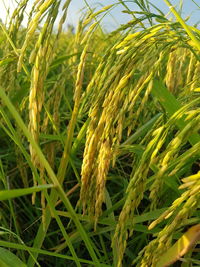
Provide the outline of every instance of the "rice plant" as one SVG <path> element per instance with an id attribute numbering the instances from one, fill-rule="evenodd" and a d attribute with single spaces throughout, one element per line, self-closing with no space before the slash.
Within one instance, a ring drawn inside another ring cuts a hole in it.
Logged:
<path id="1" fill-rule="evenodd" d="M 200 238 L 199 204 L 200 176 L 199 160 L 200 138 L 200 77 L 200 33 L 197 25 L 191 26 L 178 10 L 169 0 L 163 0 L 170 12 L 166 15 L 154 5 L 153 1 L 130 1 L 136 9 L 131 9 L 127 1 L 116 0 L 113 4 L 94 9 L 85 1 L 87 9 L 82 15 L 75 31 L 71 27 L 65 28 L 69 7 L 73 0 L 40 0 L 34 1 L 20 0 L 12 14 L 8 14 L 7 22 L 0 22 L 0 84 L 0 121 L 1 151 L 0 155 L 1 215 L 0 266 L 117 266 L 165 267 L 179 262 L 181 266 L 200 266 L 197 244 Z M 130 20 L 111 32 L 105 31 L 101 23 L 118 5 L 130 16 Z"/>

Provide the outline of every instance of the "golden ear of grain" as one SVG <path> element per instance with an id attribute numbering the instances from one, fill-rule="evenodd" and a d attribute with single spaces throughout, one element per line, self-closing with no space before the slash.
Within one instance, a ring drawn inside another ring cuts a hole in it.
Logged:
<path id="1" fill-rule="evenodd" d="M 107 175 L 109 169 L 111 158 L 112 153 L 111 148 L 110 142 L 107 138 L 107 140 L 104 140 L 100 148 L 100 152 L 97 159 L 98 163 L 97 171 L 96 184 L 95 192 L 96 196 L 95 211 L 95 224 L 96 224 L 98 219 L 102 212 L 102 203 L 104 202 L 105 198 L 105 187 Z"/>
<path id="2" fill-rule="evenodd" d="M 41 129 L 46 130 L 48 123 L 48 117 L 46 120 L 44 119 L 43 127 L 41 127 L 42 122 L 41 117 L 43 106 L 45 94 L 45 89 L 44 85 L 49 70 L 49 66 L 55 54 L 54 51 L 57 47 L 57 44 L 62 30 L 62 26 L 66 18 L 67 10 L 70 1 L 66 1 L 66 2 L 63 8 L 63 15 L 60 22 L 58 30 L 55 41 L 55 36 L 53 33 L 53 26 L 55 21 L 58 14 L 59 6 L 61 3 L 60 1 L 48 0 L 46 1 L 35 1 L 29 19 L 27 33 L 24 42 L 20 51 L 19 59 L 18 64 L 18 71 L 20 71 L 22 66 L 23 66 L 23 62 L 28 45 L 29 46 L 31 38 L 36 42 L 29 59 L 29 63 L 33 64 L 31 75 L 31 83 L 29 95 L 29 129 L 35 141 L 39 144 L 39 137 Z M 39 160 L 36 152 L 30 144 L 30 151 L 32 162 L 39 171 L 40 175 L 41 183 L 45 183 L 44 177 L 45 177 L 44 167 L 41 164 Z M 48 11 L 45 22 L 38 36 L 35 33 L 40 21 L 41 17 L 48 9 Z M 42 210 L 45 211 L 45 198 L 42 192 L 41 199 Z M 58 115 L 58 110 L 55 109 L 54 117 L 58 122 Z M 38 183 L 34 174 L 33 175 L 33 182 L 36 186 Z M 54 157 L 47 155 L 52 162 Z M 33 194 L 32 201 L 35 202 L 35 194 Z M 51 150 L 49 152 L 54 150 L 53 146 L 51 146 Z M 57 97 L 57 102 L 59 102 L 59 97 Z M 43 219 L 45 218 L 45 214 L 43 214 Z M 35 15 L 32 17 L 33 13 Z"/>
<path id="3" fill-rule="evenodd" d="M 187 182 L 187 190 L 178 198 L 172 203 L 171 207 L 166 211 L 156 220 L 150 224 L 149 229 L 151 229 L 159 223 L 164 220 L 174 216 L 173 221 L 169 224 L 165 226 L 163 230 L 160 231 L 156 239 L 150 242 L 145 249 L 144 257 L 141 263 L 145 266 L 145 264 L 155 266 L 158 261 L 159 257 L 171 246 L 171 242 L 173 234 L 176 230 L 179 227 L 184 223 L 189 216 L 192 209 L 196 209 L 198 206 L 199 198 L 198 193 L 200 189 L 200 171 L 196 174 L 183 179 L 183 182 Z M 177 250 L 174 248 L 170 250 L 174 253 L 172 258 L 173 262 L 178 259 L 177 256 L 184 255 L 185 252 L 189 250 L 196 240 L 197 236 L 199 239 L 199 233 L 196 237 L 196 235 L 194 230 L 199 229 L 199 225 L 197 228 L 195 227 L 188 231 L 188 238 L 187 243 L 182 244 L 182 238 Z M 152 256 L 151 252 L 154 250 L 155 253 Z M 151 253 L 151 258 L 148 257 Z"/>
<path id="4" fill-rule="evenodd" d="M 196 242 L 200 239 L 200 224 L 193 226 L 184 234 L 182 236 L 179 240 L 162 255 L 160 256 L 160 260 L 157 262 L 156 267 L 165 267 L 170 266 L 177 261 L 188 252 L 191 248 L 195 246 Z"/>
<path id="5" fill-rule="evenodd" d="M 167 65 L 166 82 L 166 84 L 170 92 L 174 92 L 175 88 L 175 82 L 176 68 L 177 58 L 176 60 L 177 55 L 176 57 L 176 51 L 174 51 L 170 53 Z"/>

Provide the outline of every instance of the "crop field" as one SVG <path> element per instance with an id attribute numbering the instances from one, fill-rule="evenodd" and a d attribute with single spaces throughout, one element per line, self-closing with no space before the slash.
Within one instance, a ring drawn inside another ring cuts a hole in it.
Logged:
<path id="1" fill-rule="evenodd" d="M 62 267 L 67 266 L 90 267 L 163 267 L 170 266 L 191 267 L 200 266 L 200 62 L 200 32 L 198 24 L 191 24 L 181 11 L 185 1 L 180 1 L 177 5 L 173 5 L 172 1 L 162 0 L 167 10 L 166 14 L 155 5 L 155 1 L 139 0 L 126 1 L 116 0 L 110 5 L 103 0 L 95 9 L 84 0 L 86 8 L 82 12 L 77 26 L 71 25 L 66 26 L 70 5 L 73 0 L 18 0 L 14 12 L 7 11 L 7 20 L 0 20 L 0 267 Z M 106 30 L 102 25 L 103 19 L 120 6 L 129 18 L 128 22 L 120 25 L 112 31 Z M 198 1 L 191 1 L 199 12 Z M 130 2 L 135 4 L 135 10 L 130 9 Z M 6 6 L 6 1 L 1 0 Z"/>

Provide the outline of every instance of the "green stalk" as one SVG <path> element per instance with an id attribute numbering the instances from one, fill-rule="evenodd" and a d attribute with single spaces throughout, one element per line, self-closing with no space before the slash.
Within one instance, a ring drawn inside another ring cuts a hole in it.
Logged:
<path id="1" fill-rule="evenodd" d="M 16 217 L 14 208 L 13 203 L 10 199 L 8 200 L 10 211 L 10 217 L 12 218 L 14 225 L 15 231 L 16 229 L 17 236 L 20 236 L 20 229 L 18 229 L 18 226 Z M 3 183 L 5 188 L 8 190 L 9 188 L 8 184 L 6 182 L 6 177 L 3 167 L 2 161 L 0 158 L 0 178 L 1 176 L 0 181 L 1 179 Z M 23 261 L 25 260 L 25 256 L 23 252 L 21 255 L 23 259 Z M 0 125 L 1 127 L 1 123 Z"/>
<path id="2" fill-rule="evenodd" d="M 190 28 L 181 17 L 174 7 L 173 6 L 169 0 L 163 0 L 167 5 L 176 18 L 177 20 L 182 26 L 184 28 L 191 39 L 195 44 L 198 49 L 199 51 L 200 49 L 200 43 L 193 33 L 190 29 Z"/>
<path id="3" fill-rule="evenodd" d="M 54 252 L 52 252 L 45 250 L 32 247 L 28 247 L 20 244 L 8 242 L 6 241 L 1 241 L 0 239 L 0 246 L 4 247 L 11 248 L 19 250 L 23 250 L 26 251 L 27 249 L 31 252 L 34 253 L 38 253 L 42 255 L 50 256 L 64 259 L 69 260 L 74 260 L 73 257 L 66 255 L 61 254 Z M 95 263 L 91 261 L 87 260 L 86 260 L 79 258 L 79 261 L 86 264 L 91 265 L 95 265 Z M 102 263 L 102 267 L 105 266 L 109 267 L 109 265 L 103 264 Z"/>
<path id="4" fill-rule="evenodd" d="M 15 46 L 15 45 L 7 32 L 4 25 L 0 22 L 0 26 L 5 35 L 8 40 L 8 41 L 13 49 L 13 50 L 18 57 L 19 57 L 19 54 L 20 50 L 18 50 Z M 28 78 L 30 79 L 30 74 L 27 68 L 24 63 L 22 63 L 22 67 Z"/>
<path id="5" fill-rule="evenodd" d="M 71 119 L 68 128 L 68 135 L 65 142 L 64 149 L 64 150 L 58 170 L 58 174 L 57 174 L 59 185 L 61 186 L 64 180 L 65 175 L 68 164 L 70 160 L 70 155 L 73 137 L 74 135 L 74 131 L 79 110 L 80 100 L 81 98 L 82 86 L 84 71 L 85 62 L 89 41 L 87 41 L 85 48 L 82 53 L 80 62 L 78 68 L 77 78 L 76 82 L 74 100 L 74 106 Z M 41 247 L 45 237 L 46 233 L 47 230 L 51 221 L 51 214 L 47 209 L 46 214 L 46 229 L 43 229 L 43 225 L 41 224 L 38 230 L 38 232 L 35 239 L 34 244 L 37 247 Z M 79 225 L 78 229 L 81 229 L 85 232 L 81 234 L 84 235 L 83 241 L 85 238 L 86 244 L 87 242 L 86 246 L 93 260 L 96 262 L 97 266 L 101 266 L 100 265 L 90 241 L 87 235 L 79 221 L 77 222 L 81 225 Z M 50 197 L 54 205 L 55 205 L 58 199 L 58 198 L 57 194 L 53 191 L 52 190 Z M 33 266 L 33 262 L 31 258 L 29 256 L 29 266 Z M 77 215 L 76 214 L 75 211 L 73 209 L 73 214 Z"/>
<path id="6" fill-rule="evenodd" d="M 32 164 L 30 156 L 26 151 L 23 146 L 17 134 L 4 111 L 0 106 L 0 111 L 10 131 L 10 133 L 5 127 L 5 133 L 6 131 L 9 137 L 16 143 L 21 150 L 37 180 L 41 186 L 42 182 L 40 178 L 34 165 Z M 46 191 L 44 191 L 44 194 L 46 198 L 49 205 L 46 209 L 46 213 L 47 211 L 49 215 L 49 218 L 51 218 L 51 213 L 53 216 L 56 220 L 65 239 L 67 244 L 76 264 L 76 265 L 80 267 L 80 265 L 78 257 L 74 249 L 71 241 L 61 221 L 54 208 L 55 204 L 53 204 Z M 25 193 L 29 193 L 38 191 L 39 187 L 35 187 L 35 189 L 33 188 L 11 190 L 8 192 L 0 192 L 1 193 L 0 198 L 5 197 L 8 199 L 10 194 L 10 197 L 14 197 L 22 195 Z M 34 265 L 36 261 L 35 257 L 30 253 L 29 260 L 30 258 L 33 265 Z M 41 224 L 43 227 L 41 228 L 44 228 L 43 223 Z M 47 228 L 45 232 L 46 235 Z M 49 222 L 50 224 L 50 219 Z"/>
<path id="7" fill-rule="evenodd" d="M 60 186 L 63 182 L 68 164 L 70 159 L 70 153 L 74 131 L 78 114 L 80 101 L 82 85 L 83 73 L 86 54 L 86 50 L 81 55 L 82 60 L 79 65 L 79 71 L 77 75 L 76 92 L 76 96 L 73 110 L 71 119 L 69 125 L 68 130 L 68 134 L 67 138 L 65 142 L 64 151 L 61 160 L 57 175 Z M 39 228 L 34 242 L 34 246 L 39 247 L 41 247 L 45 237 L 48 228 L 51 221 L 51 214 L 48 209 L 46 212 L 46 229 L 43 229 L 43 225 L 41 224 Z M 84 235 L 87 241 L 87 246 L 91 256 L 98 266 L 99 262 L 94 251 L 90 240 L 89 240 L 87 235 L 80 223 L 80 221 L 78 221 L 80 225 L 82 230 L 84 231 Z M 54 190 L 53 192 L 52 190 L 50 197 L 53 203 L 53 205 L 55 205 L 58 199 L 58 197 Z M 33 261 L 29 256 L 29 266 L 33 266 Z M 73 213 L 76 215 L 75 211 Z"/>
<path id="8" fill-rule="evenodd" d="M 59 195 L 59 196 L 70 213 L 75 224 L 93 260 L 96 264 L 96 266 L 101 266 L 92 246 L 89 238 L 79 220 L 69 200 L 61 186 L 56 176 L 41 150 L 34 140 L 21 118 L 17 111 L 9 99 L 6 95 L 3 89 L 0 86 L 0 97 L 4 102 L 16 121 L 16 122 L 33 147 L 37 153 L 38 157 L 45 168 L 47 172 L 49 177 L 56 188 Z M 58 195 L 54 194 L 55 197 L 52 199 L 52 205 L 56 204 L 54 202 L 56 198 L 57 200 L 57 196 Z M 49 222 L 50 224 L 51 216 L 51 215 L 49 215 Z"/>

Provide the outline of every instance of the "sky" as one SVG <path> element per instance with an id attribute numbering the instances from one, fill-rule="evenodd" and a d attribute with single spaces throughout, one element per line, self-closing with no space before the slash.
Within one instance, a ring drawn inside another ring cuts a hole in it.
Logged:
<path id="1" fill-rule="evenodd" d="M 108 26 L 110 28 L 116 27 L 127 22 L 127 21 L 131 19 L 130 15 L 128 15 L 122 12 L 125 8 L 120 4 L 115 7 L 111 13 L 112 16 L 108 16 L 105 18 L 105 22 Z M 183 0 L 183 10 L 182 12 L 183 18 L 187 17 L 188 15 L 192 17 L 188 23 L 193 24 L 200 20 L 199 12 L 200 14 L 200 9 L 194 4 L 192 0 Z M 69 11 L 69 18 L 70 20 L 75 22 L 77 17 L 77 11 L 81 9 L 84 5 L 84 1 L 82 0 L 72 0 L 72 2 L 70 8 L 71 14 Z M 100 7 L 100 5 L 107 5 L 115 3 L 119 3 L 119 1 L 117 0 L 103 0 L 99 1 L 95 0 L 87 0 L 87 1 L 90 5 L 91 6 L 96 7 Z M 168 7 L 163 0 L 152 0 L 151 2 L 157 7 L 163 11 L 166 15 L 169 11 Z M 132 3 L 135 1 L 128 0 L 130 1 L 126 1 L 126 2 L 129 6 L 131 10 L 133 10 L 137 9 L 137 8 L 136 4 Z M 179 4 L 178 6 L 179 1 L 177 0 L 171 0 L 172 5 L 177 5 L 177 8 L 179 8 Z M 195 1 L 199 2 L 199 0 Z"/>
<path id="2" fill-rule="evenodd" d="M 112 30 L 125 23 L 131 20 L 131 16 L 122 12 L 125 8 L 120 4 L 115 6 L 110 14 L 106 16 L 103 23 L 103 27 L 108 31 Z M 196 6 L 192 0 L 183 0 L 183 6 L 182 17 L 185 18 L 190 15 L 191 19 L 187 22 L 192 25 L 200 20 L 199 13 L 200 9 Z M 68 18 L 67 23 L 71 24 L 76 25 L 79 17 L 80 17 L 81 11 L 85 6 L 85 0 L 72 0 L 69 9 L 68 14 Z M 115 3 L 119 3 L 119 0 L 87 0 L 87 3 L 93 8 L 99 9 L 103 6 L 109 5 Z M 15 0 L 0 0 L 0 18 L 5 22 L 6 12 L 4 7 L 4 3 L 8 8 L 9 6 L 11 11 L 14 10 Z M 151 2 L 157 7 L 162 10 L 165 14 L 170 10 L 166 5 L 163 0 L 152 0 Z M 130 0 L 125 2 L 129 5 L 131 10 L 137 10 L 136 5 L 132 2 L 135 2 Z M 171 0 L 171 3 L 179 9 L 178 0 Z M 34 1 L 35 0 L 30 0 L 29 8 Z M 196 0 L 197 3 L 200 0 Z"/>

